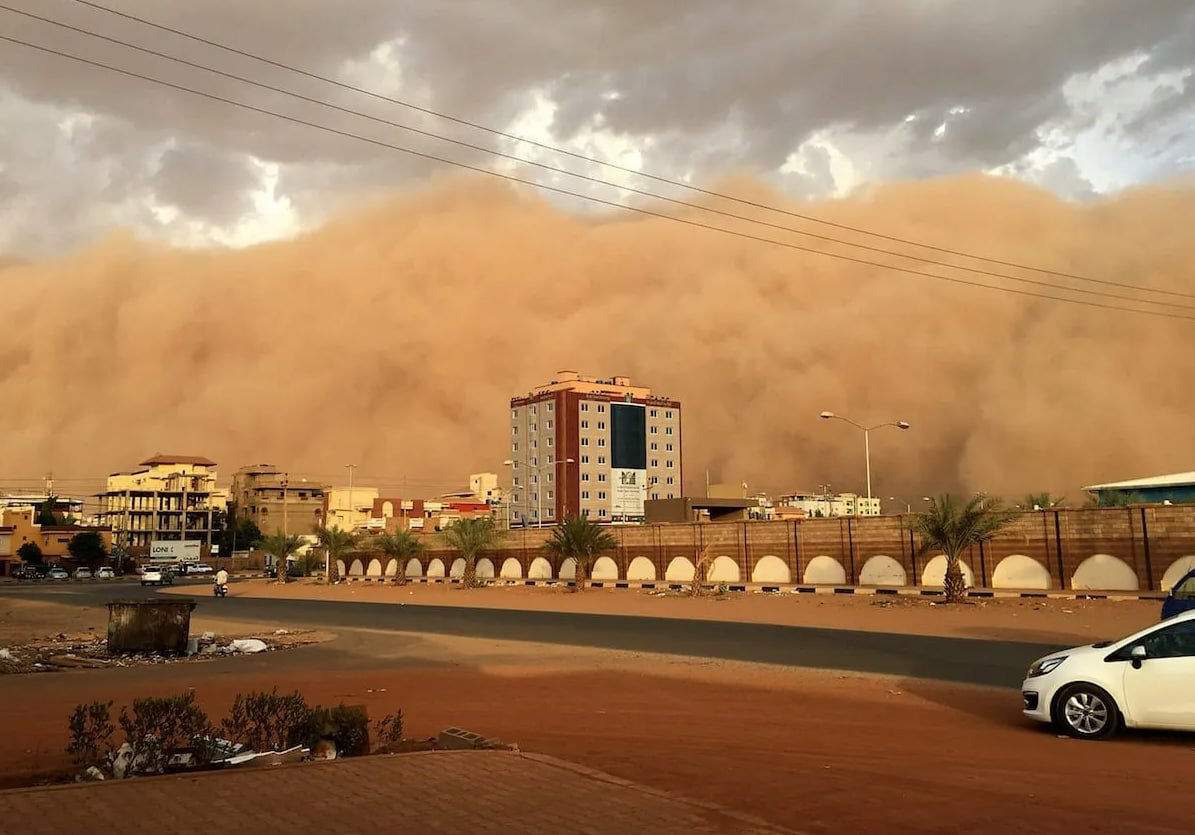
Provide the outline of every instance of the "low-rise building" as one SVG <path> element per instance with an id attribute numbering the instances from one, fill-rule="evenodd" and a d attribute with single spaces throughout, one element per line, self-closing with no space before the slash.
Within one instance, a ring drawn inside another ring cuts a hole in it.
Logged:
<path id="1" fill-rule="evenodd" d="M 1139 478 L 1116 482 L 1087 486 L 1082 489 L 1092 495 L 1100 505 L 1131 503 L 1165 503 L 1172 504 L 1195 503 L 1195 471 Z"/>
<path id="2" fill-rule="evenodd" d="M 36 522 L 36 509 L 30 506 L 23 506 L 0 509 L 0 576 L 8 576 L 20 561 L 19 550 L 25 543 L 33 543 L 39 548 L 44 562 L 54 563 L 70 559 L 69 544 L 80 533 L 93 532 L 99 534 L 106 551 L 110 553 L 113 541 L 113 530 L 107 526 L 91 526 L 71 524 L 57 525 L 41 525 Z"/>
<path id="3" fill-rule="evenodd" d="M 98 520 L 112 529 L 116 544 L 133 554 L 145 554 L 154 541 L 199 540 L 205 553 L 210 553 L 212 538 L 213 495 L 215 491 L 216 462 L 201 456 L 156 454 L 140 463 L 137 469 L 112 473 L 108 476 L 106 490 L 98 495 L 101 505 Z"/>
<path id="4" fill-rule="evenodd" d="M 230 514 L 236 519 L 249 519 L 256 523 L 262 533 L 268 535 L 284 532 L 296 535 L 307 535 L 324 526 L 326 485 L 311 483 L 302 478 L 292 478 L 289 473 L 271 464 L 261 464 L 241 468 L 234 473 L 230 494 Z"/>
<path id="5" fill-rule="evenodd" d="M 355 485 L 351 487 L 329 487 L 325 494 L 325 510 L 324 525 L 328 528 L 338 528 L 344 531 L 352 531 L 362 528 L 368 528 L 375 500 L 380 497 L 379 488 Z"/>
<path id="6" fill-rule="evenodd" d="M 834 495 L 814 492 L 796 492 L 780 496 L 776 501 L 774 514 L 775 518 L 820 518 L 858 516 L 879 516 L 881 511 L 879 498 L 866 498 L 853 493 L 842 493 Z"/>
<path id="7" fill-rule="evenodd" d="M 23 507 L 30 506 L 41 509 L 49 503 L 49 509 L 57 516 L 63 519 L 77 520 L 82 518 L 84 513 L 84 499 L 79 497 L 62 496 L 47 492 L 26 492 L 22 493 L 8 493 L 0 494 L 0 509 Z"/>
<path id="8" fill-rule="evenodd" d="M 495 515 L 496 505 L 470 499 L 402 499 L 398 497 L 380 497 L 373 502 L 371 527 L 392 532 L 400 530 L 430 532 L 441 531 L 461 519 Z"/>

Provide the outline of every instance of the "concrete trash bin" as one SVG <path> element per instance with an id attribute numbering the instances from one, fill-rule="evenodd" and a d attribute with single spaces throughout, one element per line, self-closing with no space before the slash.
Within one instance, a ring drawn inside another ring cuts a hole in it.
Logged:
<path id="1" fill-rule="evenodd" d="M 112 654 L 142 652 L 152 652 L 185 654 L 189 637 L 190 615 L 195 606 L 195 601 L 188 599 L 169 600 L 159 599 L 144 600 L 118 600 L 107 603 L 109 612 L 107 641 L 108 651 Z"/>

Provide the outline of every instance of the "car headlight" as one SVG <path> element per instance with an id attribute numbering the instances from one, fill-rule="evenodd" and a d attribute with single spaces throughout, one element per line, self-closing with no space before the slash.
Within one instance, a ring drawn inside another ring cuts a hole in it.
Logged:
<path id="1" fill-rule="evenodd" d="M 1028 670 L 1027 677 L 1035 677 L 1047 674 L 1055 670 L 1066 660 L 1067 656 L 1055 656 L 1039 660 L 1033 663 Z"/>

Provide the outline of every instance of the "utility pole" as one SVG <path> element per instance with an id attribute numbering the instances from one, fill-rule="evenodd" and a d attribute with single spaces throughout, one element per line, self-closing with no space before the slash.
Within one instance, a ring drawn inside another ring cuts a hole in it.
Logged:
<path id="1" fill-rule="evenodd" d="M 348 510 L 349 514 L 347 523 L 349 533 L 353 530 L 354 507 L 353 500 L 354 471 L 357 465 L 355 464 L 349 464 L 344 466 L 348 471 Z"/>

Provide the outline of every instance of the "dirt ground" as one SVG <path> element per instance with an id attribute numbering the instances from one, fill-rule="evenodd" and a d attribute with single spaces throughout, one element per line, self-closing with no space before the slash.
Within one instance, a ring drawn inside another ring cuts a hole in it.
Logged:
<path id="1" fill-rule="evenodd" d="M 211 715 L 222 715 L 237 692 L 263 688 L 300 689 L 311 702 L 365 704 L 374 718 L 402 708 L 410 736 L 428 736 L 451 724 L 690 797 L 715 801 L 804 831 L 958 832 L 1035 828 L 1038 832 L 1116 831 L 1190 832 L 1195 819 L 1182 801 L 1195 754 L 1195 743 L 1190 736 L 1132 734 L 1107 743 L 1084 743 L 1060 738 L 1021 719 L 1017 692 L 739 663 L 465 638 L 448 638 L 353 630 L 326 644 L 252 658 L 126 670 L 76 670 L 50 676 L 8 676 L 0 681 L 0 785 L 18 783 L 31 769 L 46 773 L 64 766 L 65 716 L 79 701 L 194 690 Z"/>
<path id="2" fill-rule="evenodd" d="M 853 595 L 732 593 L 716 597 L 693 598 L 627 589 L 593 589 L 578 593 L 551 587 L 492 587 L 468 589 L 446 584 L 379 585 L 355 583 L 328 587 L 310 582 L 279 584 L 261 579 L 235 583 L 229 592 L 234 596 L 278 597 L 339 600 L 385 604 L 458 606 L 741 621 L 914 634 L 1049 643 L 1078 644 L 1122 637 L 1158 621 L 1160 605 L 1157 601 L 982 598 L 949 607 L 923 597 Z"/>

